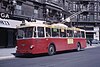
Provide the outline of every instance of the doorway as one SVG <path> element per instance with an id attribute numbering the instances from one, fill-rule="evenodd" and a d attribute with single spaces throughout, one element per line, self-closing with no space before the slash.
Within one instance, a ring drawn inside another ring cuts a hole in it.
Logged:
<path id="1" fill-rule="evenodd" d="M 2 28 L 0 28 L 0 47 L 7 47 L 7 30 Z"/>

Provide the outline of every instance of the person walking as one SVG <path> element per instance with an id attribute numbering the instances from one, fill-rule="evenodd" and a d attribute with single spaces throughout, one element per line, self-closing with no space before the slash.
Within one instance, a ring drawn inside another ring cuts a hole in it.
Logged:
<path id="1" fill-rule="evenodd" d="M 88 40 L 90 41 L 90 46 L 92 46 L 92 39 Z"/>

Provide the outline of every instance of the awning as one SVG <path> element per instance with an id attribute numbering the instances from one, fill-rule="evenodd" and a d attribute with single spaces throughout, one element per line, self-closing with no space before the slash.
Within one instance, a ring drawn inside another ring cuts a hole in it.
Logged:
<path id="1" fill-rule="evenodd" d="M 0 17 L 0 27 L 7 28 L 15 28 L 21 24 L 23 22 L 21 21 L 14 20 L 8 19 L 1 19 Z"/>

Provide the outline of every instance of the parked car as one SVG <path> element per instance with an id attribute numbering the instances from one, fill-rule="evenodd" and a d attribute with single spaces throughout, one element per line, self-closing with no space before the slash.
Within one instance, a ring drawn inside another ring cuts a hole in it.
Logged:
<path id="1" fill-rule="evenodd" d="M 93 44 L 100 44 L 100 41 L 96 39 L 94 39 L 90 42 Z"/>

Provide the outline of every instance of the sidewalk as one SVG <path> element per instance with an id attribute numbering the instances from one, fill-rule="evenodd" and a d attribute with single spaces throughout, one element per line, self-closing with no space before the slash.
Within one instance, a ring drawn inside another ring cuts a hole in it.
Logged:
<path id="1" fill-rule="evenodd" d="M 0 51 L 0 60 L 8 59 L 15 58 L 15 55 L 14 55 L 16 52 L 16 48 L 1 48 Z M 92 45 L 91 47 L 88 43 L 86 49 L 98 47 L 100 47 L 100 44 L 92 44 Z"/>
<path id="2" fill-rule="evenodd" d="M 0 60 L 7 59 L 15 58 L 16 57 L 12 54 L 16 53 L 16 48 L 1 48 L 0 51 Z"/>
<path id="3" fill-rule="evenodd" d="M 92 46 L 89 45 L 91 44 L 87 44 L 87 45 L 86 49 L 91 48 L 99 47 L 100 45 L 100 44 L 92 44 Z"/>

